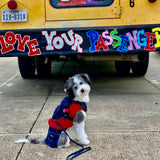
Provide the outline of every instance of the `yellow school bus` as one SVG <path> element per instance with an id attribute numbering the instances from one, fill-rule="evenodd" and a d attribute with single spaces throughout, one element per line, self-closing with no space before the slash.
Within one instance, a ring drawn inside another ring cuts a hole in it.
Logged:
<path id="1" fill-rule="evenodd" d="M 39 76 L 45 76 L 50 74 L 51 70 L 51 62 L 54 60 L 70 59 L 85 60 L 111 60 L 115 62 L 116 71 L 122 75 L 128 75 L 131 68 L 134 76 L 144 76 L 147 70 L 149 61 L 149 51 L 160 51 L 160 4 L 159 0 L 40 0 L 36 1 L 30 0 L 1 0 L 0 5 L 0 55 L 1 57 L 16 56 L 18 57 L 19 70 L 23 78 L 30 78 L 34 76 L 36 69 Z"/>

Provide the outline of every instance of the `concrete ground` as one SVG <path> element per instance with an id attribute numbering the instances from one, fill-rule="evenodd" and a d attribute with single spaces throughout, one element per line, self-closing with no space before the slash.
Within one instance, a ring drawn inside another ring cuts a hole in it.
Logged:
<path id="1" fill-rule="evenodd" d="M 90 97 L 92 99 L 88 105 L 88 115 L 86 125 L 86 131 L 91 141 L 90 145 L 93 149 L 75 159 L 80 160 L 160 160 L 160 62 L 160 56 L 154 53 L 151 53 L 151 58 L 148 72 L 145 77 L 136 78 L 131 76 L 126 78 L 118 77 L 114 72 L 114 68 L 112 63 L 89 63 L 78 66 L 74 63 L 55 63 L 52 67 L 52 77 L 47 79 L 38 79 L 38 78 L 27 80 L 22 79 L 18 70 L 16 58 L 0 58 L 0 144 L 0 160 L 29 160 L 33 159 L 38 160 L 65 160 L 67 155 L 81 148 L 72 143 L 71 142 L 71 147 L 63 149 L 54 149 L 42 144 L 35 145 L 31 144 L 18 144 L 14 143 L 15 140 L 23 138 L 45 138 L 48 128 L 47 120 L 51 117 L 55 107 L 57 106 L 65 95 L 63 92 L 63 88 L 66 78 L 74 73 L 85 72 L 89 73 L 92 80 L 92 89 Z M 73 130 L 71 130 L 71 134 L 76 141 L 76 138 Z"/>

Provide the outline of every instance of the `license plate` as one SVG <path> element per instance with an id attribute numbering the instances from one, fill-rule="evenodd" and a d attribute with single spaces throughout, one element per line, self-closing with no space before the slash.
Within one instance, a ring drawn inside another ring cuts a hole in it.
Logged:
<path id="1" fill-rule="evenodd" d="M 25 9 L 21 9 L 17 10 L 2 10 L 1 13 L 1 22 L 23 22 L 27 21 L 27 10 Z"/>

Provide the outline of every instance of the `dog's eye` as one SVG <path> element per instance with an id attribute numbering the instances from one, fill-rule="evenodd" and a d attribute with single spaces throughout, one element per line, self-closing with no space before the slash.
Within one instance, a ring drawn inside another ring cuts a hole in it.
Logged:
<path id="1" fill-rule="evenodd" d="M 76 86 L 74 86 L 74 89 L 77 90 L 79 88 Z"/>
<path id="2" fill-rule="evenodd" d="M 84 82 L 80 82 L 80 85 L 84 84 L 82 83 Z"/>

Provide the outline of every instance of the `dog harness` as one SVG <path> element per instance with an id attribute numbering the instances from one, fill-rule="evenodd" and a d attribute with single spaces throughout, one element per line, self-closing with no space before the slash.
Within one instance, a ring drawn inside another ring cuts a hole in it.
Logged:
<path id="1" fill-rule="evenodd" d="M 65 130 L 73 126 L 73 120 L 75 117 L 77 112 L 81 110 L 85 111 L 86 113 L 87 109 L 86 103 L 72 100 L 69 96 L 68 96 L 64 98 L 60 104 L 61 105 L 58 105 L 53 114 L 52 118 L 48 120 L 49 128 L 47 136 L 45 140 L 45 143 L 49 146 L 53 148 L 57 148 L 57 144 L 61 133 L 62 131 L 62 127 Z M 57 123 L 58 121 L 58 125 Z"/>

